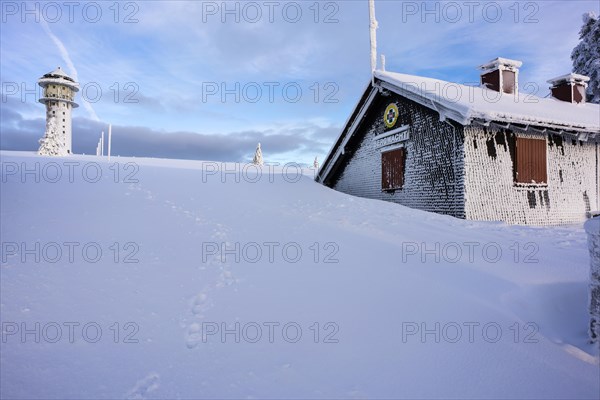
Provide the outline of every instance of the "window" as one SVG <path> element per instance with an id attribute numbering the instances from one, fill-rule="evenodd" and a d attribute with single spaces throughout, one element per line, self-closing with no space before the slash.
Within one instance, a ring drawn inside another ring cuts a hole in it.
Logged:
<path id="1" fill-rule="evenodd" d="M 401 189 L 404 183 L 404 178 L 406 155 L 406 149 L 404 148 L 397 149 L 381 153 L 382 177 L 382 190 L 387 191 Z"/>
<path id="2" fill-rule="evenodd" d="M 514 162 L 514 179 L 515 183 L 547 183 L 547 170 L 546 139 L 535 139 L 516 137 L 516 156 Z"/>

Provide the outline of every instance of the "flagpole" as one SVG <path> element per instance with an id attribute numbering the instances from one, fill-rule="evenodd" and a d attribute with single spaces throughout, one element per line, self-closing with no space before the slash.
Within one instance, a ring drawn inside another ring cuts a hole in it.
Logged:
<path id="1" fill-rule="evenodd" d="M 374 73 L 377 67 L 377 51 L 376 32 L 378 25 L 375 14 L 375 7 L 374 0 L 369 0 L 369 5 L 370 27 L 370 42 L 371 50 L 370 48 L 371 60 L 372 83 L 374 86 L 374 80 L 375 78 Z"/>

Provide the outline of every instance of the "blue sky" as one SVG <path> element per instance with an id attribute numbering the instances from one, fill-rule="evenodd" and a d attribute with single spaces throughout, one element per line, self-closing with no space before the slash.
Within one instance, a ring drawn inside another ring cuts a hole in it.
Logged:
<path id="1" fill-rule="evenodd" d="M 257 141 L 262 143 L 265 161 L 311 163 L 315 156 L 323 159 L 370 79 L 368 1 L 337 1 L 306 1 L 290 2 L 110 1 L 84 2 L 3 2 L 0 41 L 2 91 L 0 149 L 35 150 L 44 130 L 44 108 L 31 92 L 40 76 L 60 66 L 79 81 L 82 89 L 77 96 L 80 107 L 74 111 L 73 146 L 76 153 L 93 153 L 101 130 L 113 123 L 113 153 L 123 155 L 234 161 L 251 160 Z M 464 83 L 478 82 L 477 66 L 499 56 L 523 61 L 519 83 L 533 82 L 540 97 L 548 94 L 546 80 L 571 71 L 570 51 L 577 44 L 582 14 L 590 10 L 600 14 L 598 1 L 405 2 L 376 0 L 378 51 L 386 55 L 388 70 Z"/>

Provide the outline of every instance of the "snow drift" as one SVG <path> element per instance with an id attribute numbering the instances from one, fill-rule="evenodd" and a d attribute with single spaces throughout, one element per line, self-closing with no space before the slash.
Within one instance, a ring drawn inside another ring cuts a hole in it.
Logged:
<path id="1" fill-rule="evenodd" d="M 597 398 L 600 391 L 598 349 L 587 343 L 587 291 L 589 268 L 586 236 L 581 226 L 540 228 L 465 221 L 382 202 L 352 197 L 323 187 L 293 168 L 186 161 L 89 157 L 47 158 L 26 153 L 2 152 L 1 214 L 2 249 L 0 313 L 2 332 L 0 363 L 1 397 L 6 398 L 560 398 Z"/>

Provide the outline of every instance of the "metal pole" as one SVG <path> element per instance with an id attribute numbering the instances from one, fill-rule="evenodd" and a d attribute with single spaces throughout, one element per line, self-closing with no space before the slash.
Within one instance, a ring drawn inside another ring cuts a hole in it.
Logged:
<path id="1" fill-rule="evenodd" d="M 378 27 L 378 24 L 376 20 L 375 11 L 375 7 L 374 0 L 369 0 L 369 5 L 370 27 L 370 34 L 371 56 L 371 62 L 372 82 L 374 85 L 374 73 L 377 67 L 377 52 L 376 31 Z"/>
<path id="2" fill-rule="evenodd" d="M 109 124 L 108 137 L 108 161 L 110 161 L 111 153 L 111 144 L 112 130 L 112 126 L 113 125 Z"/>

